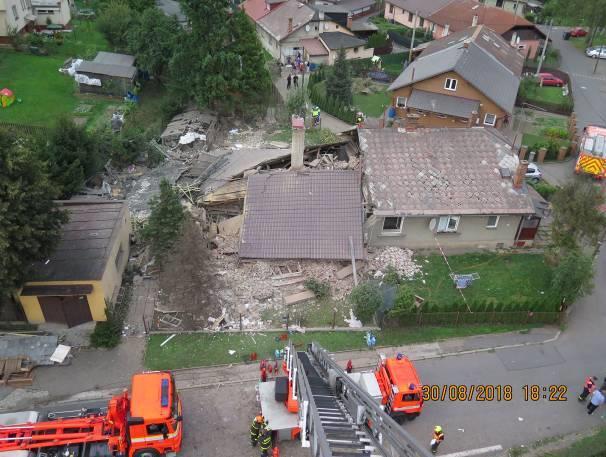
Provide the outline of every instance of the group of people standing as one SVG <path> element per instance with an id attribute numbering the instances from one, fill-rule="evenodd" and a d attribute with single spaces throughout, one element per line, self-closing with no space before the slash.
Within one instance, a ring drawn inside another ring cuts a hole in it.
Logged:
<path id="1" fill-rule="evenodd" d="M 582 402 L 586 401 L 589 396 L 589 400 L 587 407 L 588 414 L 590 415 L 600 406 L 606 402 L 606 377 L 598 390 L 597 386 L 598 378 L 595 376 L 591 376 L 586 378 L 582 393 L 579 395 L 578 400 Z"/>
<path id="2" fill-rule="evenodd" d="M 299 52 L 293 62 L 289 56 L 286 63 L 292 67 L 291 72 L 287 75 L 286 82 L 288 91 L 291 87 L 292 84 L 295 88 L 299 88 L 299 79 L 298 72 L 302 74 L 307 70 L 309 70 L 309 63 L 302 60 L 301 53 Z"/>

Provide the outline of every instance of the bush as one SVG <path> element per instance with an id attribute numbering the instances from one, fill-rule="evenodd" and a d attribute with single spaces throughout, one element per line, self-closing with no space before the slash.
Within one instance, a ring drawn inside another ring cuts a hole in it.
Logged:
<path id="1" fill-rule="evenodd" d="M 545 158 L 548 160 L 555 160 L 557 157 L 559 149 L 562 144 L 558 141 L 554 140 L 552 137 L 548 139 L 543 141 L 539 141 L 531 146 L 530 151 L 534 151 L 538 153 L 539 149 L 545 147 L 547 151 Z"/>
<path id="2" fill-rule="evenodd" d="M 327 282 L 323 281 L 319 281 L 313 278 L 305 280 L 304 284 L 306 288 L 314 293 L 318 299 L 326 298 L 330 293 L 330 286 Z"/>
<path id="3" fill-rule="evenodd" d="M 371 35 L 368 39 L 368 41 L 366 47 L 369 48 L 381 48 L 386 46 L 390 43 L 388 36 L 384 34 L 379 32 L 380 33 L 375 33 Z"/>
<path id="4" fill-rule="evenodd" d="M 383 278 L 383 282 L 386 284 L 393 285 L 398 285 L 401 283 L 401 279 L 399 274 L 395 268 L 393 266 L 389 265 L 386 270 L 385 274 Z"/>
<path id="5" fill-rule="evenodd" d="M 306 102 L 304 90 L 302 89 L 296 90 L 292 93 L 290 93 L 287 102 L 287 108 L 289 115 L 295 114 L 304 117 L 305 115 L 305 106 Z"/>
<path id="6" fill-rule="evenodd" d="M 373 317 L 377 310 L 379 309 L 383 302 L 381 291 L 376 284 L 366 282 L 360 284 L 353 289 L 349 296 L 349 300 L 354 306 L 354 310 L 357 317 L 359 319 L 365 324 L 372 323 Z"/>
<path id="7" fill-rule="evenodd" d="M 544 128 L 541 132 L 542 135 L 553 139 L 568 139 L 569 137 L 569 132 L 566 128 L 556 127 L 546 127 L 548 128 Z"/>
<path id="8" fill-rule="evenodd" d="M 42 36 L 32 33 L 30 34 L 29 34 L 27 39 L 30 46 L 41 48 L 44 47 L 45 42 Z"/>
<path id="9" fill-rule="evenodd" d="M 547 200 L 550 200 L 551 196 L 557 192 L 558 187 L 552 185 L 545 181 L 541 181 L 537 183 L 529 183 L 541 196 Z"/>
<path id="10" fill-rule="evenodd" d="M 116 315 L 107 308 L 106 313 L 107 320 L 104 322 L 97 322 L 94 330 L 90 337 L 90 342 L 93 347 L 97 347 L 111 348 L 115 347 L 120 343 L 122 331 L 122 324 Z"/>
<path id="11" fill-rule="evenodd" d="M 400 285 L 397 290 L 393 308 L 388 313 L 389 317 L 399 318 L 404 317 L 408 314 L 416 312 L 415 299 L 415 295 L 411 287 L 407 285 Z"/>

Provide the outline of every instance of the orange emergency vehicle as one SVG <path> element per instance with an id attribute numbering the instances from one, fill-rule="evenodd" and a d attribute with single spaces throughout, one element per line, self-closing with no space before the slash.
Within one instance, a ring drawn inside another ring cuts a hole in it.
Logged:
<path id="1" fill-rule="evenodd" d="M 176 390 L 174 380 L 169 372 L 148 372 L 133 375 L 130 397 L 126 390 L 120 395 L 114 397 L 109 401 L 106 414 L 96 411 L 84 412 L 81 417 L 39 421 L 39 413 L 32 411 L 17 413 L 0 414 L 0 454 L 10 451 L 30 451 L 29 455 L 44 455 L 50 457 L 151 457 L 174 456 L 181 448 L 183 428 L 182 423 L 182 405 Z"/>
<path id="2" fill-rule="evenodd" d="M 602 179 L 606 177 L 606 127 L 592 125 L 585 127 L 581 140 L 579 150 L 579 155 L 575 167 L 575 173 L 585 173 L 591 175 L 597 179 Z"/>
<path id="3" fill-rule="evenodd" d="M 382 394 L 381 404 L 385 406 L 385 411 L 398 422 L 402 422 L 406 419 L 415 419 L 421 413 L 423 406 L 422 384 L 413 363 L 406 357 L 399 353 L 395 358 L 386 358 L 380 355 L 380 360 L 374 374 Z"/>

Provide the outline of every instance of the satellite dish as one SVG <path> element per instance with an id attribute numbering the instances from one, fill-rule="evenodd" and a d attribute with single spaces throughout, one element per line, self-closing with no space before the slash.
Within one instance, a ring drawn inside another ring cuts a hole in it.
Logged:
<path id="1" fill-rule="evenodd" d="M 432 231 L 434 231 L 437 223 L 436 218 L 432 218 L 429 223 L 429 229 Z"/>
<path id="2" fill-rule="evenodd" d="M 307 24 L 305 28 L 306 32 L 309 32 L 310 30 L 310 26 L 308 25 Z"/>

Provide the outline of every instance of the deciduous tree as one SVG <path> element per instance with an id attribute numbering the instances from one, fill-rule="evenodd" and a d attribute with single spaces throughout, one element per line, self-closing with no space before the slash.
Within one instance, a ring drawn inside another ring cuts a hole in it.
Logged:
<path id="1" fill-rule="evenodd" d="M 45 165 L 35 153 L 35 143 L 26 138 L 21 138 L 12 132 L 0 129 L 0 222 L 0 294 L 5 296 L 21 286 L 29 267 L 33 262 L 46 259 L 59 241 L 61 225 L 67 221 L 67 215 L 58 209 L 52 200 L 58 197 L 57 188 L 51 183 Z"/>
<path id="2" fill-rule="evenodd" d="M 112 47 L 116 50 L 123 50 L 127 48 L 127 41 L 129 30 L 132 25 L 135 21 L 135 16 L 133 11 L 125 0 L 110 0 L 105 6 L 99 15 L 97 21 L 97 28 L 106 38 Z"/>
<path id="3" fill-rule="evenodd" d="M 339 49 L 338 54 L 331 72 L 328 73 L 326 84 L 326 90 L 327 96 L 339 101 L 341 103 L 346 106 L 350 106 L 353 100 L 352 91 L 352 80 L 350 64 L 346 59 L 345 49 Z"/>
<path id="4" fill-rule="evenodd" d="M 590 292 L 593 286 L 593 263 L 591 257 L 583 254 L 577 250 L 567 252 L 554 269 L 552 280 L 552 289 L 557 295 L 568 304 L 572 303 L 578 297 L 586 293 Z"/>

